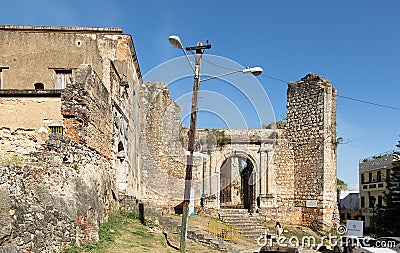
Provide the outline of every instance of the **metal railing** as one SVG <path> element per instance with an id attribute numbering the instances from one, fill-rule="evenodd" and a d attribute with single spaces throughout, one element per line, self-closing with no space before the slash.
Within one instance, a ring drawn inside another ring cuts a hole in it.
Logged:
<path id="1" fill-rule="evenodd" d="M 208 233 L 213 234 L 218 240 L 231 241 L 235 241 L 235 242 L 240 239 L 243 238 L 243 233 L 236 226 L 232 225 L 219 221 L 215 220 L 211 220 L 208 224 Z"/>

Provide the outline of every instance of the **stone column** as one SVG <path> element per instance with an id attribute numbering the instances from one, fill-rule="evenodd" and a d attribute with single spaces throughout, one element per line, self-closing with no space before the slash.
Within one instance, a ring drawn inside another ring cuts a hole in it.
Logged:
<path id="1" fill-rule="evenodd" d="M 204 158 L 203 158 L 202 162 L 203 174 L 202 181 L 203 179 L 202 185 L 203 189 L 202 190 L 202 196 L 206 196 L 210 194 L 210 181 L 209 176 L 210 178 L 209 167 L 210 167 L 209 165 L 210 161 Z"/>
<path id="2" fill-rule="evenodd" d="M 274 178 L 273 167 L 269 165 L 272 165 L 271 160 L 273 156 L 272 151 L 272 149 L 268 148 L 263 143 L 260 149 L 260 165 L 261 181 L 260 179 L 261 187 L 261 194 L 259 195 L 260 207 L 261 208 L 265 208 L 274 206 L 273 205 L 273 194 L 272 196 L 273 190 L 272 192 L 273 186 L 272 188 Z"/>
<path id="3" fill-rule="evenodd" d="M 217 208 L 216 198 L 216 190 L 215 179 L 214 179 L 216 175 L 213 173 L 212 169 L 214 165 L 215 158 L 210 151 L 208 153 L 210 156 L 208 160 L 204 162 L 203 166 L 204 176 L 204 188 L 202 198 L 202 200 L 204 207 L 211 208 Z"/>

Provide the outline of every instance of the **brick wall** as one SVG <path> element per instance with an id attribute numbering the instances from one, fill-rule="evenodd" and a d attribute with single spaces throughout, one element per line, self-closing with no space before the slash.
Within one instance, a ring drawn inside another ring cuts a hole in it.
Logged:
<path id="1" fill-rule="evenodd" d="M 96 74 L 89 65 L 81 65 L 76 74 L 75 83 L 69 84 L 62 94 L 62 99 L 61 112 L 64 118 L 65 135 L 69 138 L 79 143 L 84 144 L 93 149 L 106 156 L 111 157 L 112 151 L 112 110 L 110 100 L 109 93 Z"/>

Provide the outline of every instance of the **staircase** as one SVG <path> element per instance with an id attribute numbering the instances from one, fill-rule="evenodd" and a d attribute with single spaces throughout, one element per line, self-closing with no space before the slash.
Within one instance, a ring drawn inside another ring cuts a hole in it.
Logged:
<path id="1" fill-rule="evenodd" d="M 242 232 L 242 235 L 252 238 L 256 239 L 265 232 L 265 228 L 257 218 L 258 214 L 250 214 L 247 209 L 222 209 L 221 211 L 220 218 L 224 220 L 225 222 L 235 226 L 238 230 Z"/>

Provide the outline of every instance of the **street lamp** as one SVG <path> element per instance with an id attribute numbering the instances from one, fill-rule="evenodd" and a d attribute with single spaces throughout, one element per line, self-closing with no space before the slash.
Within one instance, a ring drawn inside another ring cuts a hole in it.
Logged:
<path id="1" fill-rule="evenodd" d="M 222 75 L 214 76 L 201 80 L 200 79 L 200 72 L 202 56 L 204 50 L 212 48 L 210 44 L 203 45 L 199 41 L 196 46 L 190 47 L 186 47 L 186 51 L 195 51 L 195 65 L 191 62 L 178 35 L 171 35 L 168 39 L 171 45 L 182 50 L 194 73 L 194 80 L 192 100 L 191 111 L 190 126 L 188 136 L 188 149 L 187 164 L 185 174 L 185 183 L 184 196 L 182 220 L 180 243 L 180 252 L 186 252 L 186 244 L 188 220 L 191 186 L 192 180 L 193 160 L 194 146 L 196 131 L 196 126 L 198 107 L 198 94 L 200 83 L 205 81 L 240 72 L 257 76 L 261 74 L 263 70 L 261 67 L 248 68 L 241 70 L 233 71 Z"/>

